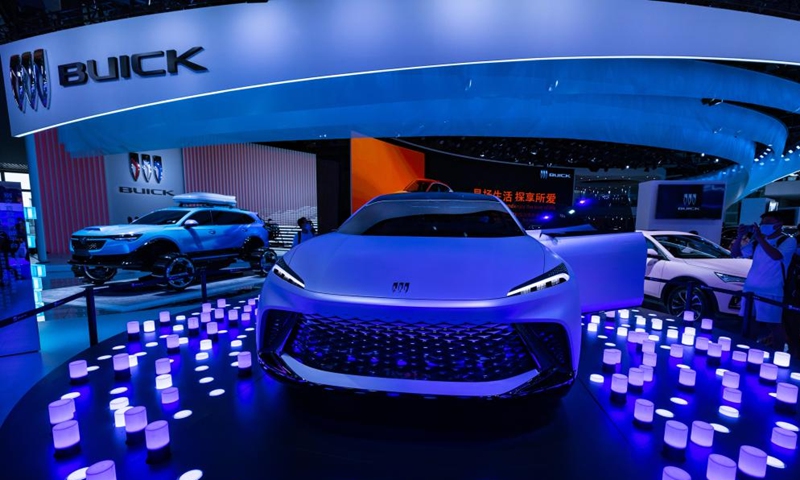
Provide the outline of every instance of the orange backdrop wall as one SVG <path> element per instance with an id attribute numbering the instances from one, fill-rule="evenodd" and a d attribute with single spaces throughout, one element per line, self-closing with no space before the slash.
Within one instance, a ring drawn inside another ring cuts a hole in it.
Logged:
<path id="1" fill-rule="evenodd" d="M 419 178 L 424 178 L 425 166 L 425 158 L 424 153 L 400 147 L 372 138 L 352 138 L 351 143 L 351 207 L 354 212 L 372 198 L 379 195 L 400 191 L 412 181 Z"/>

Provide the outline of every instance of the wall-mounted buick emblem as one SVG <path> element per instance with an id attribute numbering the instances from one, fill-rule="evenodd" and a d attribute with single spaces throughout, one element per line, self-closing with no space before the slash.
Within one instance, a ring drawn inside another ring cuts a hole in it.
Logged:
<path id="1" fill-rule="evenodd" d="M 540 179 L 547 179 L 548 177 L 548 170 L 544 170 L 544 169 L 540 171 Z"/>
<path id="2" fill-rule="evenodd" d="M 28 106 L 34 111 L 38 110 L 39 103 L 46 109 L 50 109 L 51 99 L 50 83 L 47 65 L 47 58 L 45 50 L 39 49 L 34 51 L 11 56 L 9 62 L 9 74 L 12 93 L 16 104 L 20 111 L 24 113 Z"/>
<path id="3" fill-rule="evenodd" d="M 394 282 L 392 288 L 392 293 L 406 293 L 409 291 L 410 283 L 408 282 Z"/>
<path id="4" fill-rule="evenodd" d="M 686 206 L 692 206 L 696 205 L 697 199 L 697 194 L 695 193 L 685 193 L 683 197 L 683 204 Z"/>
<path id="5" fill-rule="evenodd" d="M 152 156 L 148 154 L 129 153 L 129 170 L 133 181 L 137 181 L 141 175 L 145 182 L 150 183 L 151 179 L 154 179 L 156 183 L 161 183 L 163 176 L 163 161 L 161 156 L 156 155 Z"/>

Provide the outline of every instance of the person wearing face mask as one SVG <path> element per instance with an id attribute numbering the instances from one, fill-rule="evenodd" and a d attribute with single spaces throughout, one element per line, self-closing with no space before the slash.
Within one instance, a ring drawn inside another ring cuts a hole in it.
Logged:
<path id="1" fill-rule="evenodd" d="M 306 217 L 301 217 L 297 222 L 300 230 L 295 236 L 293 240 L 293 247 L 304 241 L 309 240 L 315 236 L 313 227 L 313 223 L 305 218 Z"/>
<path id="2" fill-rule="evenodd" d="M 737 257 L 753 258 L 753 262 L 744 284 L 743 290 L 779 302 L 783 302 L 785 276 L 794 253 L 797 247 L 796 239 L 782 233 L 782 221 L 772 211 L 761 215 L 761 224 L 750 227 L 740 224 L 735 241 L 731 245 L 731 253 Z M 755 318 L 758 323 L 765 326 L 769 333 L 758 342 L 782 352 L 787 340 L 786 332 L 782 324 L 782 307 L 755 300 L 754 308 Z M 752 230 L 753 236 L 752 241 L 744 247 L 741 246 L 742 240 L 748 230 Z M 745 311 L 747 301 L 743 301 L 741 313 Z"/>
<path id="3" fill-rule="evenodd" d="M 800 244 L 798 244 L 789 267 L 787 270 L 784 289 L 784 301 L 788 304 L 800 308 Z M 800 311 L 786 309 L 783 313 L 782 322 L 787 335 L 787 342 L 789 346 L 789 353 L 794 357 L 800 357 Z M 800 238 L 800 225 L 798 225 L 798 232 L 794 237 L 796 241 Z"/>

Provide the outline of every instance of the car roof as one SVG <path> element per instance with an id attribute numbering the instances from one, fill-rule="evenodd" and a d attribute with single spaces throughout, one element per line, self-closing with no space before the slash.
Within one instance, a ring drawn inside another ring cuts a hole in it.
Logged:
<path id="1" fill-rule="evenodd" d="M 700 236 L 689 232 L 685 231 L 661 230 L 637 230 L 637 232 L 650 234 L 651 235 L 683 235 Z"/>
<path id="2" fill-rule="evenodd" d="M 493 196 L 480 194 L 457 192 L 409 192 L 407 193 L 397 193 L 382 195 L 372 199 L 366 204 L 370 204 L 385 201 L 442 200 L 480 201 L 487 201 L 500 202 L 500 200 Z"/>

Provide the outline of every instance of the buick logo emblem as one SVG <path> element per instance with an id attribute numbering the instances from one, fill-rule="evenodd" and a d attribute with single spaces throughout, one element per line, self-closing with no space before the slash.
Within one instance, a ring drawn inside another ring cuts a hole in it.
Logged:
<path id="1" fill-rule="evenodd" d="M 152 156 L 152 164 L 153 176 L 157 183 L 161 183 L 163 175 L 163 169 L 162 158 L 159 156 Z"/>
<path id="2" fill-rule="evenodd" d="M 409 291 L 410 283 L 408 282 L 394 282 L 392 288 L 392 293 L 406 293 Z"/>
<path id="3" fill-rule="evenodd" d="M 128 168 L 134 183 L 141 177 L 149 184 L 152 178 L 156 183 L 161 183 L 163 178 L 163 161 L 161 156 L 156 155 L 151 157 L 149 154 L 130 153 Z"/>
<path id="4" fill-rule="evenodd" d="M 135 153 L 131 153 L 129 156 L 129 170 L 132 178 L 134 182 L 138 180 L 141 171 L 140 166 L 139 159 L 139 155 Z"/>
<path id="5" fill-rule="evenodd" d="M 696 205 L 697 199 L 697 194 L 695 193 L 685 193 L 683 196 L 683 204 L 686 206 L 692 206 Z"/>
<path id="6" fill-rule="evenodd" d="M 20 55 L 11 56 L 9 62 L 9 75 L 12 94 L 16 104 L 20 111 L 25 113 L 28 106 L 34 111 L 38 110 L 39 103 L 46 109 L 50 109 L 51 99 L 51 94 L 46 52 L 41 48 L 32 52 L 26 52 Z"/>
<path id="7" fill-rule="evenodd" d="M 546 170 L 544 169 L 540 171 L 540 179 L 547 179 L 548 177 L 548 170 Z"/>
<path id="8" fill-rule="evenodd" d="M 150 155 L 146 154 L 141 154 L 141 162 L 142 174 L 145 181 L 149 183 L 152 176 L 153 167 L 152 166 L 152 161 Z"/>

